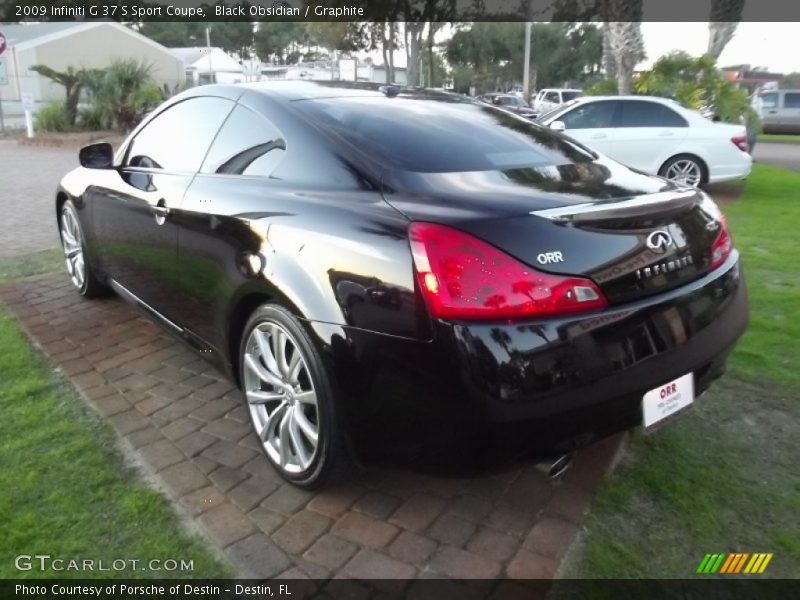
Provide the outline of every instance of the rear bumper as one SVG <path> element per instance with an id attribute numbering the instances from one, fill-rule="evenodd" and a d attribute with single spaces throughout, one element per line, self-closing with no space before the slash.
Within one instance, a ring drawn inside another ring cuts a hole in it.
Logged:
<path id="1" fill-rule="evenodd" d="M 642 395 L 649 390 L 689 372 L 695 372 L 697 392 L 702 392 L 714 377 L 719 375 L 726 355 L 747 327 L 748 313 L 746 289 L 739 266 L 737 253 L 724 265 L 701 279 L 659 296 L 577 319 L 495 325 L 453 325 L 449 332 L 458 351 L 462 381 L 485 419 L 495 422 L 529 420 L 578 411 L 623 398 L 632 398 L 638 408 Z"/>
<path id="2" fill-rule="evenodd" d="M 732 159 L 723 161 L 719 164 L 714 164 L 709 170 L 709 183 L 739 180 L 746 178 L 750 173 L 752 169 L 753 159 L 749 154 L 739 151 L 734 148 L 736 152 Z"/>
<path id="3" fill-rule="evenodd" d="M 346 424 L 358 442 L 383 450 L 405 442 L 423 448 L 432 441 L 445 448 L 457 437 L 475 445 L 477 436 L 499 433 L 504 444 L 518 442 L 528 450 L 559 451 L 641 423 L 641 397 L 647 391 L 687 373 L 694 372 L 696 393 L 700 394 L 723 372 L 726 356 L 748 325 L 747 291 L 739 267 L 737 251 L 723 266 L 699 280 L 657 296 L 587 316 L 529 322 L 470 324 L 437 322 L 432 343 L 415 342 L 346 328 L 338 330 L 343 337 L 328 347 L 343 393 Z"/>

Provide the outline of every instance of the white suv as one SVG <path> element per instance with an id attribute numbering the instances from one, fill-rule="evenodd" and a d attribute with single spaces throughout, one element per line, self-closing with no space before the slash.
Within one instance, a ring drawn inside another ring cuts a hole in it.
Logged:
<path id="1" fill-rule="evenodd" d="M 532 108 L 540 115 L 553 109 L 562 104 L 572 100 L 578 97 L 582 94 L 582 90 L 578 89 L 547 88 L 539 91 L 534 99 L 532 103 Z"/>
<path id="2" fill-rule="evenodd" d="M 746 130 L 744 126 L 713 122 L 669 99 L 645 96 L 597 96 L 578 98 L 540 117 L 537 123 L 565 133 L 585 145 L 627 166 L 691 186 L 722 181 L 742 179 L 750 173 L 753 161 L 747 150 Z"/>

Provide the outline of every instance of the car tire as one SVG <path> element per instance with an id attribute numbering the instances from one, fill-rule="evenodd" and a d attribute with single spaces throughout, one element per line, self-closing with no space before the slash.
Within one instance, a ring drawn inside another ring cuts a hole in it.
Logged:
<path id="1" fill-rule="evenodd" d="M 87 260 L 86 239 L 79 220 L 77 210 L 74 204 L 70 199 L 63 203 L 59 212 L 59 233 L 64 252 L 67 271 L 74 286 L 81 295 L 88 298 L 92 298 L 107 295 L 111 290 L 97 278 Z"/>
<path id="2" fill-rule="evenodd" d="M 700 187 L 705 185 L 708 181 L 708 171 L 706 166 L 703 161 L 694 155 L 686 154 L 681 154 L 673 157 L 666 161 L 659 170 L 659 176 L 663 177 L 671 181 L 681 182 L 692 187 Z M 685 174 L 686 179 L 692 178 L 692 183 L 679 179 L 681 173 Z"/>
<path id="3" fill-rule="evenodd" d="M 301 488 L 312 489 L 320 486 L 334 474 L 341 478 L 351 464 L 337 416 L 331 382 L 321 358 L 310 337 L 296 317 L 282 306 L 275 304 L 264 304 L 255 310 L 245 326 L 239 350 L 239 375 L 245 403 L 254 431 L 269 462 L 284 479 Z"/>

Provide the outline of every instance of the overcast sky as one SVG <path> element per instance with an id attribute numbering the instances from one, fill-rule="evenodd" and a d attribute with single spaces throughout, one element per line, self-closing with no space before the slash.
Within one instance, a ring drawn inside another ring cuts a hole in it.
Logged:
<path id="1" fill-rule="evenodd" d="M 725 48 L 718 62 L 719 66 L 742 64 L 767 67 L 771 71 L 781 73 L 800 72 L 800 25 L 796 23 L 761 23 L 747 22 L 739 24 L 734 37 Z M 698 55 L 706 51 L 708 39 L 708 23 L 642 23 L 642 29 L 648 60 L 639 67 L 647 68 L 654 60 L 673 50 L 684 50 L 690 54 Z"/>

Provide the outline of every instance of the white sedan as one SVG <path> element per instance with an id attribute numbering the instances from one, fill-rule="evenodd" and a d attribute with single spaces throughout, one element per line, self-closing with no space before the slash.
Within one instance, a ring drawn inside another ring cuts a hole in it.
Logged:
<path id="1" fill-rule="evenodd" d="M 751 171 L 752 159 L 747 150 L 746 130 L 744 126 L 713 122 L 669 99 L 644 96 L 595 96 L 578 98 L 540 117 L 536 122 L 562 132 L 588 146 L 630 167 L 691 186 L 745 178 Z"/>

